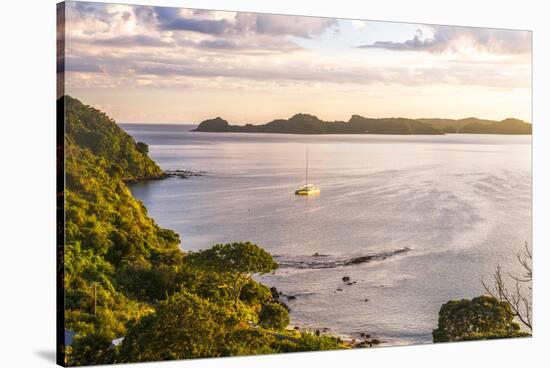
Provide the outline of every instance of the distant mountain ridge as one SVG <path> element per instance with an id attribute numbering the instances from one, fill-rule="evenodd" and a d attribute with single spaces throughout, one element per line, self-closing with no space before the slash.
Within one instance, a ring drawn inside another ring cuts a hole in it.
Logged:
<path id="1" fill-rule="evenodd" d="M 264 124 L 255 125 L 247 124 L 243 126 L 237 125 L 232 125 L 225 119 L 218 117 L 201 122 L 194 131 L 205 132 L 230 132 L 263 133 L 310 134 L 386 134 L 409 135 L 440 135 L 450 133 L 491 134 L 532 134 L 532 125 L 519 119 L 507 119 L 499 121 L 479 119 L 474 117 L 462 119 L 419 119 L 397 118 L 368 118 L 358 115 L 354 115 L 347 121 L 324 121 L 313 115 L 309 114 L 298 113 L 287 119 L 276 119 Z"/>

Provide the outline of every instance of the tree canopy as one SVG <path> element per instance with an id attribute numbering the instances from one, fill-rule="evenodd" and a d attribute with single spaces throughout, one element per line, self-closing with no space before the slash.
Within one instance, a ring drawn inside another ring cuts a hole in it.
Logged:
<path id="1" fill-rule="evenodd" d="M 251 278 L 253 274 L 260 273 L 260 274 L 274 271 L 278 266 L 270 254 L 257 245 L 250 242 L 233 242 L 235 243 L 217 244 L 211 248 L 197 252 L 190 252 L 187 259 L 195 266 L 214 272 L 225 274 L 229 282 L 225 285 L 231 292 L 235 305 L 236 305 L 239 299 L 242 289 Z"/>
<path id="2" fill-rule="evenodd" d="M 260 312 L 259 317 L 259 322 L 260 326 L 270 329 L 274 329 L 278 330 L 283 329 L 288 326 L 290 322 L 288 310 L 286 307 L 279 303 L 272 303 L 274 302 L 264 304 Z"/>
<path id="3" fill-rule="evenodd" d="M 187 291 L 183 291 L 172 296 L 168 299 L 159 303 L 155 312 L 142 318 L 129 331 L 123 342 L 121 350 L 121 361 L 137 362 L 208 357 L 228 355 L 228 338 L 237 326 L 238 320 L 226 310 Z"/>
<path id="4" fill-rule="evenodd" d="M 65 353 L 66 363 L 72 366 L 233 355 L 256 354 L 303 350 L 312 346 L 300 337 L 296 341 L 280 340 L 265 332 L 251 328 L 247 322 L 258 320 L 262 306 L 272 299 L 270 289 L 252 279 L 252 274 L 270 272 L 278 266 L 266 250 L 250 242 L 219 244 L 208 250 L 187 255 L 179 249 L 179 236 L 173 231 L 159 227 L 148 215 L 144 205 L 134 198 L 127 186 L 128 181 L 162 177 L 162 171 L 149 157 L 147 144 L 135 141 L 104 113 L 73 98 L 67 96 L 58 100 L 58 108 L 67 112 L 64 140 L 58 150 L 64 153 L 65 189 L 57 194 L 64 199 L 65 222 L 64 235 L 65 242 L 60 250 L 59 272 L 63 272 L 65 328 L 76 333 L 72 346 L 60 347 Z M 322 336 L 313 338 L 313 344 L 325 346 L 328 340 Z M 111 341 L 125 337 L 120 346 L 112 346 Z"/>
<path id="5" fill-rule="evenodd" d="M 434 330 L 432 334 L 434 342 L 447 342 L 514 337 L 523 337 L 529 335 L 521 330 L 519 324 L 514 321 L 514 314 L 511 309 L 509 304 L 490 296 L 480 296 L 470 300 L 466 299 L 450 301 L 442 305 L 439 314 L 438 328 Z"/>
<path id="6" fill-rule="evenodd" d="M 287 119 L 276 119 L 264 124 L 255 125 L 251 124 L 241 125 L 230 125 L 229 122 L 219 117 L 201 122 L 195 130 L 205 132 L 230 132 L 263 133 L 308 134 L 394 134 L 403 135 L 416 134 L 429 135 L 451 133 L 499 134 L 532 134 L 532 124 L 516 119 L 507 119 L 500 121 L 472 118 L 458 119 L 411 119 L 398 117 L 394 118 L 368 118 L 358 115 L 352 115 L 348 121 L 324 121 L 313 115 L 298 113 Z"/>

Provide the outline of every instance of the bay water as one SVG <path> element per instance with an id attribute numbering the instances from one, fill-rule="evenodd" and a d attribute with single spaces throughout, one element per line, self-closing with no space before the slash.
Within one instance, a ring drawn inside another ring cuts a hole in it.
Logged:
<path id="1" fill-rule="evenodd" d="M 321 329 L 349 338 L 358 338 L 362 332 L 383 341 L 386 346 L 430 342 L 432 329 L 436 329 L 439 307 L 450 299 L 472 298 L 483 293 L 481 279 L 489 280 L 498 262 L 509 272 L 520 272 L 515 256 L 531 238 L 531 136 L 482 135 L 404 136 L 378 135 L 306 135 L 191 132 L 191 125 L 121 124 L 128 133 L 149 145 L 151 157 L 165 170 L 191 170 L 205 173 L 188 179 L 174 178 L 130 184 L 134 196 L 143 202 L 157 223 L 180 234 L 182 250 L 201 250 L 218 243 L 250 241 L 260 245 L 272 254 L 281 266 L 274 274 L 258 275 L 256 279 L 283 292 L 283 300 L 290 306 L 292 323 L 302 328 Z M 321 187 L 317 196 L 296 196 L 293 192 L 305 183 L 306 150 L 309 150 L 309 182 Z"/>

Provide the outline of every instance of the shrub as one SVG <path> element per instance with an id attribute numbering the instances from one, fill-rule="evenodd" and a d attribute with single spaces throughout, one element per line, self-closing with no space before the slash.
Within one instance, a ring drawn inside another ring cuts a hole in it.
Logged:
<path id="1" fill-rule="evenodd" d="M 465 299 L 459 300 L 452 300 L 442 305 L 439 314 L 438 328 L 432 331 L 433 342 L 445 342 L 488 339 L 529 336 L 528 334 L 520 330 L 519 324 L 514 321 L 514 315 L 509 304 L 489 296 L 482 296 L 469 300 Z"/>
<path id="2" fill-rule="evenodd" d="M 259 317 L 259 323 L 262 327 L 272 329 L 282 329 L 286 327 L 290 322 L 288 310 L 285 307 L 278 303 L 266 303 L 262 308 Z"/>

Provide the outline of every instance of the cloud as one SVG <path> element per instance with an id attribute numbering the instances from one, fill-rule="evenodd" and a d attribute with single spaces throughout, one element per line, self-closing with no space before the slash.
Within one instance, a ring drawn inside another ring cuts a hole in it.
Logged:
<path id="1" fill-rule="evenodd" d="M 104 71 L 100 66 L 102 64 L 96 59 L 92 59 L 81 57 L 71 57 L 73 56 L 65 58 L 65 72 L 91 73 L 100 73 Z"/>
<path id="2" fill-rule="evenodd" d="M 383 59 L 349 58 L 344 54 L 330 54 L 318 51 L 322 42 L 315 40 L 298 44 L 297 37 L 313 39 L 325 32 L 341 30 L 344 38 L 349 36 L 349 27 L 338 28 L 336 19 L 261 14 L 202 11 L 186 9 L 104 4 L 90 6 L 70 5 L 76 7 L 67 14 L 70 24 L 67 28 L 67 71 L 73 86 L 99 88 L 187 88 L 227 90 L 227 86 L 238 85 L 244 88 L 248 85 L 264 88 L 280 85 L 291 86 L 330 84 L 332 89 L 339 84 L 359 87 L 376 84 L 409 86 L 420 85 L 478 85 L 509 88 L 524 87 L 529 81 L 529 66 L 521 59 L 519 67 L 513 65 L 518 60 L 508 57 L 476 59 L 475 55 L 468 59 L 458 58 L 451 60 L 444 55 L 435 54 L 451 47 L 459 47 L 463 39 L 474 40 L 479 47 L 514 50 L 519 53 L 523 44 L 515 32 L 493 33 L 487 30 L 447 27 L 425 27 L 409 40 L 402 42 L 380 42 L 364 46 L 397 50 L 418 50 L 432 52 L 421 54 L 409 53 Z M 505 65 L 503 59 L 510 60 L 510 65 Z"/>
<path id="3" fill-rule="evenodd" d="M 180 8 L 123 5 L 115 4 L 78 3 L 68 3 L 68 14 L 72 45 L 76 47 L 80 44 L 125 48 L 127 49 L 135 47 L 162 48 L 182 47 L 216 51 L 241 51 L 249 54 L 282 53 L 294 52 L 303 49 L 293 37 L 298 37 L 311 39 L 331 28 L 336 30 L 337 21 L 333 19 L 293 16 L 186 9 Z"/>
<path id="4" fill-rule="evenodd" d="M 223 39 L 217 39 L 213 40 L 203 40 L 198 43 L 199 47 L 215 49 L 239 49 L 240 47 L 234 42 L 229 40 Z"/>
<path id="5" fill-rule="evenodd" d="M 182 16 L 178 9 L 174 8 L 155 8 L 160 30 L 189 31 L 212 35 L 220 35 L 224 34 L 235 35 L 252 34 L 250 33 L 278 36 L 286 36 L 288 35 L 305 38 L 310 38 L 320 34 L 330 27 L 338 24 L 335 19 L 296 16 L 246 13 L 234 13 L 226 12 L 226 16 L 220 19 L 214 19 L 208 18 L 215 14 L 220 15 L 224 12 L 215 12 L 200 10 L 196 10 L 192 11 L 193 18 L 186 16 Z"/>
<path id="6" fill-rule="evenodd" d="M 68 19 L 72 19 L 76 18 L 83 19 L 92 19 L 96 21 L 101 22 L 108 26 L 113 20 L 113 15 L 107 10 L 109 9 L 108 4 L 99 3 L 83 2 L 67 2 L 66 5 L 68 13 Z"/>
<path id="7" fill-rule="evenodd" d="M 225 20 L 207 20 L 193 19 L 180 17 L 163 24 L 160 24 L 160 28 L 163 30 L 184 31 L 189 31 L 207 34 L 212 35 L 220 35 L 226 32 L 229 27 L 229 23 Z"/>
<path id="8" fill-rule="evenodd" d="M 424 37 L 422 30 L 418 29 L 413 38 L 401 42 L 385 41 L 377 41 L 372 44 L 362 45 L 358 48 L 375 48 L 402 51 L 425 51 L 432 52 L 459 51 L 466 47 L 472 47 L 479 50 L 497 54 L 523 54 L 531 52 L 531 33 L 526 31 L 475 28 L 467 27 L 433 26 L 433 36 L 428 37 Z"/>
<path id="9" fill-rule="evenodd" d="M 473 67 L 467 63 L 457 64 L 444 64 L 436 67 L 432 65 L 408 67 L 381 65 L 367 65 L 363 63 L 339 62 L 324 60 L 311 60 L 305 55 L 284 61 L 261 58 L 255 62 L 243 57 L 241 53 L 228 54 L 224 52 L 223 57 L 213 55 L 209 56 L 198 51 L 197 53 L 156 55 L 145 52 L 122 57 L 119 53 L 95 55 L 86 54 L 67 59 L 67 71 L 80 75 L 93 73 L 94 77 L 83 80 L 79 83 L 93 83 L 106 78 L 119 87 L 132 88 L 137 81 L 147 80 L 147 87 L 173 88 L 192 85 L 205 87 L 216 81 L 218 87 L 235 83 L 244 86 L 252 82 L 282 83 L 286 85 L 328 83 L 336 85 L 353 84 L 359 86 L 364 86 L 373 84 L 411 86 L 448 85 L 489 86 L 493 87 L 514 88 L 529 87 L 529 69 L 513 69 L 495 70 L 495 64 L 481 64 Z M 104 86 L 94 85 L 99 88 L 110 87 L 111 83 Z M 215 47 L 237 47 L 233 45 L 224 46 L 219 45 Z"/>
<path id="10" fill-rule="evenodd" d="M 322 33 L 328 28 L 337 24 L 336 19 L 295 16 L 259 14 L 255 14 L 255 31 L 261 34 L 282 35 L 291 35 L 304 38 L 311 38 Z"/>
<path id="11" fill-rule="evenodd" d="M 92 44 L 109 46 L 118 47 L 133 47 L 137 46 L 142 47 L 169 47 L 174 45 L 174 42 L 164 41 L 158 38 L 146 35 L 135 35 L 131 36 L 122 36 L 114 37 L 103 39 L 99 39 L 91 41 Z"/>

